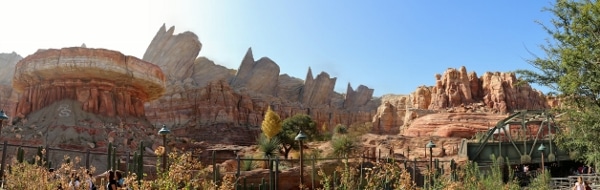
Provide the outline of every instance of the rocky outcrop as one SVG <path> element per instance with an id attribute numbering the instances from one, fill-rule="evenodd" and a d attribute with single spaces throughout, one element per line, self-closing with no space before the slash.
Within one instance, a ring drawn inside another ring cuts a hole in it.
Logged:
<path id="1" fill-rule="evenodd" d="M 301 94 L 303 86 L 304 86 L 304 81 L 298 78 L 292 77 L 286 74 L 283 74 L 279 76 L 278 82 L 278 88 L 277 97 L 288 100 L 292 102 L 298 102 L 299 100 L 299 94 Z"/>
<path id="2" fill-rule="evenodd" d="M 0 53 L 0 67 L 3 69 L 0 69 L 0 109 L 4 110 L 8 115 L 12 115 L 16 106 L 18 95 L 12 88 L 12 81 L 14 73 L 15 65 L 23 58 L 15 52 L 11 53 Z"/>
<path id="3" fill-rule="evenodd" d="M 378 108 L 373 120 L 373 131 L 377 133 L 396 134 L 399 132 L 400 128 L 399 126 L 404 126 L 404 121 L 408 121 L 405 118 L 407 110 L 407 105 L 410 103 L 409 98 L 411 97 L 404 95 L 384 95 L 381 99 L 381 104 Z"/>
<path id="4" fill-rule="evenodd" d="M 413 119 L 411 122 L 410 126 L 403 130 L 402 134 L 406 136 L 418 137 L 429 136 L 450 137 L 471 138 L 474 134 L 494 127 L 497 121 L 506 118 L 506 115 L 501 114 L 479 113 L 429 113 Z"/>
<path id="5" fill-rule="evenodd" d="M 0 67 L 2 67 L 2 69 L 0 69 L 0 85 L 11 85 L 15 67 L 16 63 L 22 59 L 23 59 L 21 56 L 14 52 L 10 53 L 0 53 Z"/>
<path id="6" fill-rule="evenodd" d="M 478 78 L 476 73 L 472 72 L 468 75 L 466 69 L 463 65 L 459 70 L 451 68 L 447 69 L 443 75 L 437 74 L 435 86 L 429 87 L 421 86 L 413 94 L 413 107 L 421 109 L 439 110 L 454 107 L 458 107 L 482 102 L 494 112 L 503 113 L 507 113 L 512 110 L 519 109 L 544 109 L 549 108 L 545 97 L 542 92 L 532 89 L 528 83 L 519 82 L 514 73 L 487 72 L 482 77 Z"/>
<path id="7" fill-rule="evenodd" d="M 261 58 L 257 61 L 254 60 L 251 48 L 249 48 L 241 63 L 239 68 L 235 77 L 231 82 L 231 86 L 237 89 L 240 88 L 256 93 L 273 96 L 276 95 L 279 75 L 280 69 L 278 65 L 270 59 L 266 57 Z"/>
<path id="8" fill-rule="evenodd" d="M 321 72 L 316 78 L 313 78 L 312 70 L 309 67 L 308 71 L 304 86 L 301 92 L 301 96 L 300 100 L 303 104 L 311 106 L 320 105 L 328 105 L 331 99 L 334 92 L 333 90 L 335 86 L 336 78 L 330 78 L 329 74 L 325 72 Z"/>
<path id="9" fill-rule="evenodd" d="M 486 72 L 481 78 L 483 93 L 483 101 L 487 106 L 495 111 L 502 113 L 507 113 L 508 111 L 520 109 L 546 109 L 550 107 L 543 93 L 537 90 L 534 90 L 529 84 L 519 81 L 514 73 Z"/>
<path id="10" fill-rule="evenodd" d="M 169 84 L 173 83 L 173 81 L 182 81 L 191 77 L 194 70 L 193 71 L 194 62 L 200 52 L 202 45 L 195 34 L 189 31 L 174 35 L 174 26 L 170 27 L 168 31 L 163 23 L 163 26 L 159 29 L 154 38 L 149 45 L 143 57 L 143 60 L 157 65 L 161 68 L 166 75 Z"/>
<path id="11" fill-rule="evenodd" d="M 374 89 L 371 89 L 363 85 L 359 85 L 356 91 L 354 91 L 350 84 L 350 82 L 347 87 L 347 91 L 344 103 L 344 108 L 356 108 L 362 106 L 363 106 L 369 102 L 372 98 L 373 97 Z"/>
<path id="12" fill-rule="evenodd" d="M 454 136 L 467 137 L 488 126 L 488 123 L 494 123 L 513 110 L 524 109 L 536 110 L 545 109 L 558 105 L 558 99 L 547 99 L 542 92 L 532 89 L 527 83 L 519 82 L 514 73 L 487 72 L 478 79 L 476 73 L 472 72 L 468 74 L 465 66 L 458 69 L 448 68 L 445 73 L 436 75 L 436 84 L 430 87 L 420 86 L 409 97 L 383 98 L 383 104 L 379 106 L 378 111 L 373 120 L 380 130 L 392 134 L 398 131 L 407 136 L 424 135 Z M 469 123 L 470 127 L 463 127 L 465 120 Z"/>
<path id="13" fill-rule="evenodd" d="M 193 72 L 191 78 L 195 84 L 191 84 L 195 87 L 203 87 L 207 85 L 212 81 L 220 80 L 229 81 L 235 76 L 235 70 L 226 68 L 226 67 L 220 65 L 216 65 L 213 61 L 205 57 L 198 57 L 195 61 L 193 67 Z"/>
<path id="14" fill-rule="evenodd" d="M 13 83 L 13 88 L 21 94 L 14 116 L 22 119 L 30 113 L 45 107 L 57 101 L 68 99 L 76 100 L 80 102 L 84 111 L 111 117 L 118 116 L 131 116 L 140 117 L 144 115 L 143 103 L 160 97 L 164 92 L 164 76 L 161 70 L 156 66 L 131 56 L 126 56 L 118 52 L 102 49 L 74 48 L 66 48 L 58 50 L 54 49 L 39 51 L 19 61 L 16 66 Z"/>

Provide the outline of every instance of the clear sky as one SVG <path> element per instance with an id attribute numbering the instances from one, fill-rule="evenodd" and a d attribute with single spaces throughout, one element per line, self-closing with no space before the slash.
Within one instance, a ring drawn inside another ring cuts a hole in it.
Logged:
<path id="1" fill-rule="evenodd" d="M 435 73 L 442 73 L 448 68 L 466 67 L 468 71 L 476 71 L 480 77 L 486 71 L 508 72 L 518 69 L 533 69 L 525 60 L 533 58 L 530 52 L 542 55 L 538 46 L 544 43 L 548 35 L 536 21 L 547 23 L 552 15 L 541 10 L 552 5 L 550 1 L 532 1 L 514 0 L 492 1 L 449 1 L 393 0 L 360 1 L 356 0 L 308 0 L 296 1 L 274 0 L 164 0 L 119 1 L 109 0 L 97 1 L 77 0 L 69 1 L 61 0 L 45 1 L 18 0 L 0 2 L 1 10 L 0 53 L 16 52 L 24 57 L 33 53 L 38 49 L 78 46 L 84 43 L 90 48 L 104 48 L 120 51 L 125 54 L 141 57 L 161 25 L 175 26 L 175 33 L 191 31 L 197 34 L 203 46 L 199 56 L 205 56 L 226 67 L 237 69 L 247 49 L 251 46 L 256 60 L 266 55 L 280 65 L 281 72 L 304 80 L 309 66 L 315 77 L 322 70 L 337 78 L 336 91 L 345 93 L 347 84 L 351 83 L 354 88 L 361 84 L 375 89 L 375 95 L 392 94 L 409 94 L 421 85 L 435 85 Z"/>

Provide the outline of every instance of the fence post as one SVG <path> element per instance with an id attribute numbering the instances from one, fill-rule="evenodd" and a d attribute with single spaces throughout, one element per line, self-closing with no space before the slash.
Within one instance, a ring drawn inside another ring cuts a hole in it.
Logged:
<path id="1" fill-rule="evenodd" d="M 3 145 L 2 154 L 2 161 L 0 171 L 0 179 L 2 180 L 2 184 L 4 184 L 4 172 L 6 164 L 7 145 L 7 141 L 4 141 Z"/>
<path id="2" fill-rule="evenodd" d="M 241 163 L 240 156 L 236 154 L 237 168 L 236 175 L 235 186 L 236 190 L 238 189 L 238 184 L 241 173 Z"/>
<path id="3" fill-rule="evenodd" d="M 112 142 L 109 142 L 107 149 L 107 169 L 106 171 L 112 170 L 112 163 L 111 159 L 112 153 L 111 155 L 112 147 Z"/>
<path id="4" fill-rule="evenodd" d="M 45 150 L 46 148 L 46 156 L 45 154 L 47 164 L 47 168 L 51 168 L 52 167 L 52 163 L 49 158 L 50 153 L 50 149 L 46 144 Z"/>
<path id="5" fill-rule="evenodd" d="M 311 156 L 313 157 L 312 160 L 312 164 L 311 181 L 311 187 L 312 185 L 311 189 L 315 190 L 315 177 L 316 169 L 315 165 L 316 159 L 316 155 L 314 154 Z"/>
<path id="6" fill-rule="evenodd" d="M 127 175 L 130 171 L 130 153 L 128 149 L 126 152 L 126 171 L 125 175 Z"/>
<path id="7" fill-rule="evenodd" d="M 276 158 L 275 173 L 275 190 L 278 188 L 278 181 L 279 177 L 278 176 L 279 170 L 279 166 L 280 162 L 279 157 Z"/>
<path id="8" fill-rule="evenodd" d="M 90 171 L 89 170 L 90 166 L 90 151 L 89 148 L 86 152 L 86 159 L 85 164 L 86 170 Z"/>
<path id="9" fill-rule="evenodd" d="M 417 183 L 416 168 L 416 163 L 417 161 L 415 157 L 413 161 L 413 166 L 412 171 L 413 175 L 412 175 L 413 177 L 413 181 L 416 185 Z"/>
<path id="10" fill-rule="evenodd" d="M 359 171 L 360 169 L 359 182 L 359 186 L 362 185 L 363 171 L 363 164 L 365 155 L 363 154 L 362 154 L 360 162 L 360 167 Z"/>
<path id="11" fill-rule="evenodd" d="M 274 175 L 273 168 L 274 170 L 273 164 L 274 166 L 273 161 L 273 160 L 271 156 L 267 156 L 269 157 L 267 158 L 269 163 L 269 190 L 273 190 L 274 188 Z"/>
<path id="12" fill-rule="evenodd" d="M 378 154 L 377 163 L 379 163 L 381 158 L 381 149 L 378 149 Z"/>
<path id="13" fill-rule="evenodd" d="M 212 156 L 211 160 L 212 158 L 213 170 L 213 180 L 214 184 L 218 184 L 218 169 L 216 163 L 216 152 L 214 149 L 212 152 Z M 215 187 L 216 189 L 216 186 Z"/>

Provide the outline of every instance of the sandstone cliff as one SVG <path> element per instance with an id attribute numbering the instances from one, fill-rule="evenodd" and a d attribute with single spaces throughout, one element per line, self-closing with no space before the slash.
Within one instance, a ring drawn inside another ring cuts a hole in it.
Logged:
<path id="1" fill-rule="evenodd" d="M 58 50 L 54 49 L 39 51 L 21 60 L 16 66 L 13 82 L 13 88 L 21 94 L 18 104 L 13 116 L 19 118 L 24 118 L 30 113 L 58 101 L 65 99 L 77 100 L 83 104 L 83 110 L 89 112 L 111 117 L 118 116 L 131 116 L 140 117 L 144 115 L 144 102 L 159 98 L 164 92 L 164 76 L 161 70 L 156 66 L 133 57 L 124 55 L 119 52 L 101 49 L 75 48 L 65 48 Z"/>
<path id="2" fill-rule="evenodd" d="M 480 79 L 475 72 L 467 73 L 465 66 L 458 69 L 448 68 L 445 73 L 435 75 L 436 82 L 434 86 L 420 86 L 411 94 L 407 96 L 384 96 L 383 103 L 378 109 L 377 115 L 373 118 L 374 124 L 378 130 L 393 134 L 399 131 L 408 136 L 448 136 L 469 137 L 479 131 L 490 127 L 490 123 L 494 124 L 500 119 L 507 116 L 509 112 L 519 109 L 528 109 L 532 110 L 547 109 L 558 104 L 556 100 L 546 99 L 542 92 L 532 89 L 529 84 L 519 82 L 514 73 L 486 72 Z"/>
<path id="3" fill-rule="evenodd" d="M 231 82 L 231 86 L 237 89 L 243 88 L 252 92 L 272 96 L 276 95 L 277 90 L 278 80 L 280 69 L 278 65 L 270 59 L 266 57 L 261 58 L 257 61 L 254 60 L 251 48 L 249 48 L 241 63 L 239 68 L 235 77 Z"/>
<path id="4" fill-rule="evenodd" d="M 143 57 L 143 60 L 156 64 L 162 69 L 166 76 L 169 83 L 173 83 L 173 81 L 181 81 L 190 78 L 193 72 L 194 61 L 197 57 L 202 46 L 195 34 L 191 32 L 186 32 L 175 35 L 173 34 L 175 29 L 174 26 L 170 27 L 168 31 L 163 23 L 163 26 L 159 29 L 154 38 L 149 45 Z"/>
<path id="5" fill-rule="evenodd" d="M 320 126 L 324 125 L 332 127 L 339 123 L 348 125 L 358 122 L 363 123 L 369 121 L 374 115 L 378 100 L 372 98 L 373 89 L 360 85 L 355 92 L 349 85 L 348 95 L 343 95 L 333 91 L 336 79 L 323 72 L 313 79 L 310 67 L 305 81 L 280 73 L 279 65 L 270 59 L 265 57 L 255 60 L 250 47 L 245 54 L 237 71 L 220 66 L 206 58 L 200 57 L 191 63 L 188 55 L 199 55 L 200 48 L 183 48 L 193 44 L 201 44 L 196 37 L 171 37 L 166 40 L 166 36 L 180 36 L 181 34 L 173 35 L 172 29 L 165 33 L 163 25 L 153 40 L 144 56 L 144 60 L 152 62 L 156 61 L 167 60 L 157 64 L 164 70 L 167 76 L 175 76 L 167 72 L 176 72 L 181 65 L 192 65 L 188 79 L 183 74 L 176 77 L 171 77 L 164 96 L 159 99 L 146 104 L 146 115 L 153 123 L 169 125 L 186 136 L 193 134 L 196 140 L 224 143 L 244 143 L 253 142 L 267 107 L 271 106 L 283 119 L 299 113 L 309 114 Z M 211 135 L 214 128 L 218 130 L 230 130 L 230 135 L 236 138 L 223 138 L 219 136 Z M 160 46 L 165 41 L 172 45 Z M 153 59 L 158 52 L 160 59 Z M 179 49 L 173 53 L 168 49 Z M 185 47 L 174 47 L 178 44 Z"/>

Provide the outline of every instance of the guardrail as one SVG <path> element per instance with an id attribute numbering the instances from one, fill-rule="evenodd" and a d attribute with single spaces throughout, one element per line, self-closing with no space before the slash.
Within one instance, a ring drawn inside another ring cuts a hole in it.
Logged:
<path id="1" fill-rule="evenodd" d="M 551 184 L 550 184 L 553 190 L 571 190 L 576 182 L 578 177 L 581 176 L 583 180 L 584 181 L 589 184 L 592 189 L 600 189 L 600 175 L 596 174 L 582 174 L 580 175 L 574 175 L 566 177 L 561 177 L 551 178 Z"/>

